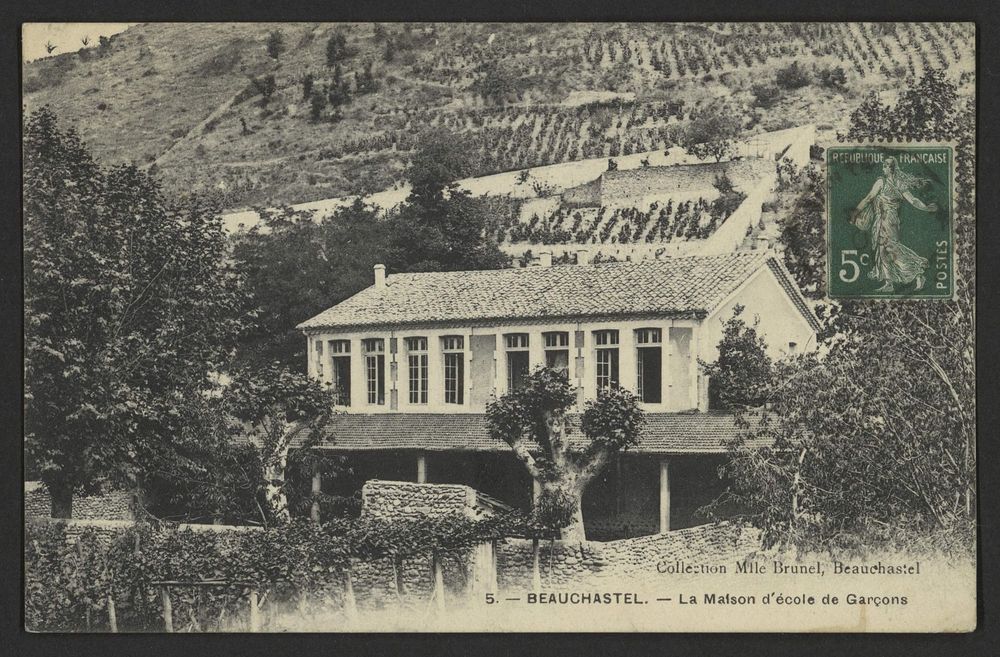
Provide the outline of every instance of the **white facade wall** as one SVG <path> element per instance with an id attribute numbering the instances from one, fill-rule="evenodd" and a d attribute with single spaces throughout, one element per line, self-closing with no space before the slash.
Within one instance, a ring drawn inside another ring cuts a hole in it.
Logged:
<path id="1" fill-rule="evenodd" d="M 619 331 L 619 382 L 626 389 L 637 393 L 638 381 L 636 329 L 659 328 L 661 332 L 661 404 L 642 403 L 644 410 L 651 412 L 708 410 L 706 378 L 702 374 L 697 360 L 716 361 L 724 322 L 731 317 L 735 304 L 746 306 L 743 315 L 749 324 L 759 317 L 759 332 L 764 336 L 772 359 L 816 348 L 816 334 L 768 267 L 762 267 L 704 320 L 671 318 L 526 321 L 489 325 L 434 325 L 379 329 L 312 331 L 307 337 L 310 376 L 332 383 L 331 340 L 349 340 L 351 361 L 351 406 L 341 410 L 356 413 L 457 413 L 484 412 L 485 400 L 508 392 L 506 334 L 527 333 L 529 337 L 529 370 L 545 365 L 544 332 L 563 331 L 569 335 L 568 375 L 572 384 L 581 389 L 583 402 L 597 398 L 597 347 L 594 332 L 611 329 Z M 443 336 L 462 336 L 464 341 L 464 397 L 463 404 L 445 403 Z M 407 337 L 426 337 L 428 345 L 428 403 L 410 403 L 406 341 Z M 362 340 L 379 337 L 385 341 L 385 404 L 368 404 Z M 680 371 L 670 336 L 670 328 L 690 328 L 691 344 L 685 361 L 684 380 L 670 373 Z M 495 347 L 491 353 L 473 354 L 472 336 L 493 335 Z M 489 372 L 490 390 L 473 390 L 473 366 Z M 323 342 L 322 356 L 318 356 L 316 342 Z M 477 359 L 488 358 L 485 368 Z M 390 348 L 395 341 L 396 353 Z"/>
<path id="2" fill-rule="evenodd" d="M 722 337 L 724 324 L 732 315 L 735 305 L 739 304 L 745 307 L 742 318 L 750 325 L 759 317 L 758 333 L 764 336 L 770 358 L 777 359 L 790 354 L 814 350 L 816 346 L 816 335 L 812 328 L 795 306 L 772 272 L 766 268 L 762 268 L 705 319 L 701 333 L 703 340 L 700 351 L 700 357 L 708 362 L 714 361 L 718 355 L 717 346 Z"/>
<path id="3" fill-rule="evenodd" d="M 545 365 L 544 332 L 565 331 L 569 337 L 568 373 L 571 383 L 583 389 L 584 401 L 597 397 L 595 331 L 614 329 L 619 331 L 619 378 L 622 386 L 634 392 L 637 388 L 637 346 L 634 333 L 637 329 L 660 328 L 662 335 L 662 365 L 661 370 L 663 398 L 660 404 L 643 404 L 644 409 L 650 411 L 689 410 L 698 406 L 704 410 L 707 402 L 699 397 L 696 382 L 686 390 L 676 390 L 669 378 L 668 360 L 671 356 L 668 336 L 670 327 L 689 327 L 696 336 L 700 324 L 699 320 L 659 318 L 646 320 L 571 321 L 509 323 L 492 326 L 416 327 L 319 332 L 308 336 L 311 357 L 309 375 L 331 384 L 333 371 L 328 341 L 349 339 L 351 347 L 351 406 L 341 409 L 347 412 L 370 413 L 386 412 L 453 413 L 483 412 L 485 405 L 473 403 L 472 377 L 473 357 L 484 357 L 471 351 L 472 335 L 495 335 L 496 349 L 490 354 L 491 388 L 484 397 L 503 395 L 507 390 L 507 353 L 504 336 L 510 333 L 527 333 L 529 337 L 529 369 Z M 444 355 L 441 348 L 441 337 L 463 335 L 465 352 L 465 392 L 463 404 L 444 403 Z M 427 404 L 410 404 L 408 391 L 409 381 L 405 341 L 406 337 L 426 337 L 428 341 L 428 379 L 429 391 Z M 368 404 L 362 341 L 371 338 L 385 339 L 385 404 Z M 315 342 L 324 342 L 322 376 L 315 364 Z M 697 380 L 697 351 L 692 347 L 688 365 L 693 383 Z M 396 390 L 397 408 L 391 409 L 392 389 Z M 398 352 L 391 354 L 389 346 L 395 338 Z M 394 359 L 397 364 L 395 380 L 390 376 Z M 582 346 L 577 346 L 577 332 L 583 332 Z"/>

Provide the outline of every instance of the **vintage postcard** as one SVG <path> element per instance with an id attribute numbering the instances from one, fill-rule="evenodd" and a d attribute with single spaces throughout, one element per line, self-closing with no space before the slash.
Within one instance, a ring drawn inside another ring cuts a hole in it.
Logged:
<path id="1" fill-rule="evenodd" d="M 25 628 L 31 632 L 972 632 L 977 625 L 975 289 L 976 27 L 970 23 L 43 23 L 23 25 L 23 116 Z"/>

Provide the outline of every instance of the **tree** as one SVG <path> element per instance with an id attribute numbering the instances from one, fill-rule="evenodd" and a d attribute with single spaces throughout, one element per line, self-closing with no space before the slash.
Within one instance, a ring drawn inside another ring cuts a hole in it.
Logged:
<path id="1" fill-rule="evenodd" d="M 326 63 L 328 67 L 334 67 L 350 56 L 350 52 L 347 43 L 346 37 L 341 30 L 336 30 L 330 37 L 327 42 L 326 51 Z"/>
<path id="2" fill-rule="evenodd" d="M 784 261 L 804 295 L 813 299 L 820 299 L 825 295 L 824 267 L 826 243 L 825 238 L 825 183 L 821 172 L 815 167 L 809 167 L 795 177 L 799 180 L 788 182 L 796 194 L 790 210 L 783 213 L 778 239 L 783 248 Z"/>
<path id="3" fill-rule="evenodd" d="M 72 129 L 63 130 L 48 107 L 29 115 L 24 131 L 24 245 L 25 453 L 28 470 L 48 485 L 56 518 L 71 516 L 73 493 L 92 490 L 103 481 L 140 491 L 153 466 L 176 457 L 177 440 L 185 419 L 182 410 L 213 389 L 212 373 L 222 370 L 245 324 L 240 277 L 230 264 L 218 209 L 197 198 L 171 202 L 163 198 L 157 181 L 133 166 L 99 167 Z"/>
<path id="4" fill-rule="evenodd" d="M 827 66 L 819 69 L 817 73 L 818 80 L 822 86 L 832 89 L 839 90 L 846 88 L 847 80 L 845 72 L 842 66 Z"/>
<path id="5" fill-rule="evenodd" d="M 278 59 L 285 49 L 284 34 L 279 30 L 273 30 L 268 35 L 266 42 L 266 47 L 268 55 L 273 59 Z"/>
<path id="6" fill-rule="evenodd" d="M 475 170 L 478 151 L 466 137 L 444 130 L 438 129 L 425 132 L 418 140 L 407 173 L 412 188 L 407 203 L 391 220 L 392 252 L 401 255 L 394 264 L 403 271 L 436 271 L 503 268 L 509 265 L 510 257 L 501 251 L 494 238 L 497 220 L 488 199 L 471 195 L 458 187 L 456 181 Z"/>
<path id="7" fill-rule="evenodd" d="M 734 152 L 733 141 L 738 138 L 742 130 L 741 122 L 733 110 L 725 107 L 712 106 L 699 112 L 691 118 L 687 126 L 680 135 L 679 143 L 689 154 L 701 159 L 712 157 L 717 163 Z"/>
<path id="8" fill-rule="evenodd" d="M 314 90 L 310 98 L 310 114 L 311 118 L 314 122 L 319 121 L 327 105 L 327 96 L 324 94 Z"/>
<path id="9" fill-rule="evenodd" d="M 330 107 L 337 108 L 349 102 L 350 98 L 350 93 L 349 86 L 343 75 L 342 68 L 338 64 L 334 69 L 332 81 L 327 91 Z"/>
<path id="10" fill-rule="evenodd" d="M 472 91 L 488 102 L 500 105 L 517 92 L 518 86 L 517 80 L 513 73 L 508 66 L 496 58 L 487 58 L 478 70 L 478 76 L 471 86 Z"/>
<path id="11" fill-rule="evenodd" d="M 356 73 L 356 89 L 359 94 L 363 94 L 374 93 L 378 89 L 378 84 L 374 76 L 372 68 L 373 64 L 370 61 L 365 64 L 363 71 L 359 74 Z"/>
<path id="12" fill-rule="evenodd" d="M 270 74 L 261 78 L 251 77 L 251 83 L 257 93 L 261 95 L 261 104 L 266 107 L 276 90 L 276 81 L 274 75 Z"/>
<path id="13" fill-rule="evenodd" d="M 456 181 L 470 175 L 476 170 L 478 150 L 465 135 L 440 128 L 425 131 L 418 137 L 406 174 L 412 189 L 409 200 L 427 210 L 436 210 L 444 200 L 446 191 Z"/>
<path id="14" fill-rule="evenodd" d="M 286 485 L 286 471 L 292 439 L 300 434 L 307 441 L 324 426 L 333 412 L 334 400 L 332 392 L 317 381 L 302 374 L 293 372 L 277 363 L 237 370 L 226 390 L 226 406 L 231 415 L 245 423 L 246 434 L 259 447 L 264 473 L 266 499 L 268 503 L 268 516 L 278 522 L 286 522 L 290 517 Z"/>
<path id="15" fill-rule="evenodd" d="M 388 251 L 396 257 L 385 264 L 395 271 L 449 271 L 497 269 L 509 266 L 511 257 L 503 252 L 493 237 L 496 233 L 496 218 L 487 199 L 471 196 L 467 191 L 451 188 L 447 197 L 432 206 L 426 206 L 413 201 L 402 207 L 397 215 L 389 220 L 390 242 Z"/>
<path id="16" fill-rule="evenodd" d="M 312 73 L 306 73 L 303 77 L 301 81 L 303 93 L 303 100 L 310 100 L 312 96 L 313 88 L 315 77 Z"/>
<path id="17" fill-rule="evenodd" d="M 490 435 L 506 442 L 534 479 L 540 484 L 543 497 L 551 515 L 564 515 L 570 519 L 562 531 L 562 539 L 583 541 L 585 537 L 581 503 L 583 492 L 591 480 L 601 472 L 613 456 L 639 443 L 644 416 L 635 395 L 620 387 L 602 390 L 596 399 L 587 402 L 581 421 L 581 428 L 586 440 L 576 443 L 567 427 L 567 414 L 576 402 L 576 391 L 569 383 L 564 373 L 548 368 L 539 368 L 530 373 L 522 387 L 507 393 L 488 405 L 486 414 Z"/>
<path id="18" fill-rule="evenodd" d="M 775 75 L 775 83 L 780 87 L 786 89 L 795 89 L 807 86 L 810 82 L 810 77 L 808 71 L 796 61 L 785 67 L 778 69 Z"/>
<path id="19" fill-rule="evenodd" d="M 237 355 L 237 361 L 248 366 L 253 362 L 264 368 L 275 360 L 296 371 L 304 372 L 306 365 L 305 341 L 296 324 L 347 298 L 370 285 L 373 265 L 394 259 L 388 252 L 388 225 L 371 209 L 357 202 L 317 222 L 310 213 L 288 211 L 263 211 L 259 225 L 235 236 L 232 254 L 236 265 L 246 276 L 248 302 L 257 312 L 255 324 L 244 336 Z"/>
<path id="20" fill-rule="evenodd" d="M 959 100 L 955 87 L 939 72 L 930 70 L 917 85 L 902 92 L 894 106 L 886 106 L 869 96 L 852 115 L 846 140 L 894 139 L 956 142 L 956 188 L 954 221 L 957 257 L 955 300 L 930 302 L 842 301 L 830 320 L 833 330 L 823 346 L 826 355 L 803 357 L 780 364 L 765 395 L 768 405 L 733 444 L 725 471 L 733 483 L 729 497 L 745 510 L 744 517 L 764 530 L 766 541 L 806 549 L 871 551 L 880 547 L 946 550 L 969 555 L 975 541 L 975 325 L 974 112 L 971 101 Z M 760 440 L 769 446 L 753 447 Z"/>
<path id="21" fill-rule="evenodd" d="M 754 104 L 758 107 L 766 109 L 773 107 L 780 98 L 781 93 L 779 89 L 776 85 L 768 83 L 758 83 L 752 85 L 751 91 L 754 97 Z"/>
<path id="22" fill-rule="evenodd" d="M 724 324 L 723 336 L 718 345 L 719 356 L 712 364 L 699 360 L 702 370 L 709 378 L 709 403 L 712 408 L 733 410 L 759 406 L 764 403 L 773 372 L 773 364 L 767 353 L 767 346 L 762 335 L 758 334 L 759 318 L 755 317 L 753 323 L 748 325 L 741 316 L 745 308 L 738 304 L 734 307 L 733 314 Z"/>

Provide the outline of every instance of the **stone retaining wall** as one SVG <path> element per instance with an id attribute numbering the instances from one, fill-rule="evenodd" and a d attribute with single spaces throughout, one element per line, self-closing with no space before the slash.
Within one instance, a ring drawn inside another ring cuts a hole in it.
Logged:
<path id="1" fill-rule="evenodd" d="M 379 518 L 394 519 L 449 515 L 457 513 L 474 516 L 483 511 L 478 508 L 476 491 L 468 486 L 447 484 L 425 484 L 397 481 L 368 480 L 362 488 L 362 512 Z"/>
<path id="2" fill-rule="evenodd" d="M 88 496 L 74 496 L 72 513 L 74 519 L 91 519 L 132 520 L 132 515 L 130 495 L 124 491 L 110 491 L 102 495 Z M 34 481 L 24 483 L 25 517 L 51 517 L 51 500 L 48 490 L 42 482 Z"/>
<path id="3" fill-rule="evenodd" d="M 570 542 L 541 540 L 539 544 L 539 570 L 543 588 L 559 588 L 590 580 L 595 575 L 600 575 L 607 566 L 602 544 L 593 542 Z M 511 538 L 498 543 L 496 556 L 499 588 L 504 589 L 530 589 L 532 585 L 532 540 Z"/>

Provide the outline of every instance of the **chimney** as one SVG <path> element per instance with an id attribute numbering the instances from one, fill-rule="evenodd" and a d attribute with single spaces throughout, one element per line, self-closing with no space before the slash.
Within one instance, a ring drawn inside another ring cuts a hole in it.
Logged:
<path id="1" fill-rule="evenodd" d="M 386 286 L 386 269 L 384 264 L 376 264 L 374 267 L 374 271 L 375 289 L 384 289 Z"/>
<path id="2" fill-rule="evenodd" d="M 539 253 L 539 266 L 544 267 L 551 267 L 552 263 L 552 255 L 551 251 L 543 251 Z"/>

